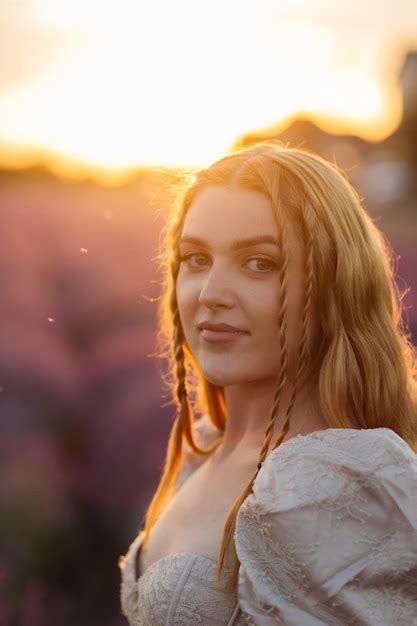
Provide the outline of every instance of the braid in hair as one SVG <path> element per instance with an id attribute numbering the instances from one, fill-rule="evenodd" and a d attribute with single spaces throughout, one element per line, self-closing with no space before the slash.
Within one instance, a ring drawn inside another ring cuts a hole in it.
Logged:
<path id="1" fill-rule="evenodd" d="M 297 369 L 292 388 L 292 392 L 286 413 L 284 424 L 281 432 L 275 443 L 274 448 L 278 447 L 282 442 L 289 429 L 291 412 L 292 412 L 302 373 L 304 372 L 308 362 L 307 333 L 309 314 L 310 309 L 313 283 L 313 248 L 312 225 L 312 210 L 307 200 L 303 205 L 302 209 L 304 218 L 303 223 L 304 239 L 306 251 L 306 285 L 301 334 L 297 363 Z"/>
<path id="2" fill-rule="evenodd" d="M 204 451 L 195 442 L 192 431 L 192 418 L 189 399 L 186 387 L 186 376 L 185 355 L 183 346 L 184 342 L 184 335 L 181 323 L 176 294 L 176 283 L 180 264 L 178 260 L 174 260 L 171 264 L 171 270 L 174 287 L 171 294 L 170 303 L 174 330 L 173 335 L 173 353 L 176 367 L 175 368 L 177 381 L 176 390 L 176 398 L 178 409 L 176 420 L 177 427 L 181 433 L 185 435 L 187 442 L 193 451 L 203 453 Z"/>
<path id="3" fill-rule="evenodd" d="M 278 227 L 279 244 L 282 250 L 282 262 L 279 269 L 280 289 L 280 308 L 278 321 L 281 359 L 277 390 L 276 390 L 269 423 L 265 433 L 265 438 L 260 455 L 260 459 L 258 465 L 258 472 L 268 452 L 276 418 L 281 400 L 282 394 L 287 378 L 288 356 L 287 333 L 287 309 L 288 301 L 287 294 L 288 272 L 288 256 L 287 243 L 285 234 L 285 226 L 279 201 L 276 216 Z"/>

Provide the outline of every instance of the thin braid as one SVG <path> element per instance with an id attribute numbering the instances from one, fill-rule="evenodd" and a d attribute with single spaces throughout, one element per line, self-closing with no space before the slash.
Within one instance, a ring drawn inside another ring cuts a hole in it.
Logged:
<path id="1" fill-rule="evenodd" d="M 312 216 L 311 207 L 307 201 L 303 206 L 304 228 L 304 232 L 306 252 L 306 285 L 302 324 L 302 328 L 297 363 L 297 368 L 292 390 L 290 401 L 287 408 L 285 420 L 282 430 L 275 443 L 274 448 L 280 445 L 288 432 L 290 424 L 290 417 L 295 401 L 296 394 L 298 390 L 302 373 L 304 372 L 308 361 L 307 346 L 307 336 L 309 313 L 311 305 L 311 301 L 313 282 L 313 255 Z"/>
<path id="2" fill-rule="evenodd" d="M 173 336 L 173 348 L 176 371 L 177 384 L 176 387 L 176 396 L 178 408 L 177 418 L 176 416 L 177 428 L 184 434 L 189 445 L 195 451 L 201 451 L 200 447 L 196 445 L 192 432 L 192 419 L 190 405 L 186 385 L 186 377 L 185 356 L 183 347 L 184 337 L 178 306 L 176 292 L 176 283 L 180 265 L 178 259 L 171 262 L 171 271 L 173 282 L 173 288 L 170 299 L 170 304 L 174 329 Z"/>
<path id="3" fill-rule="evenodd" d="M 258 471 L 260 470 L 262 463 L 265 459 L 268 452 L 276 418 L 278 411 L 287 377 L 288 356 L 287 333 L 287 313 L 288 299 L 287 295 L 288 273 L 288 260 L 287 245 L 285 233 L 285 227 L 281 211 L 279 205 L 277 215 L 278 229 L 280 244 L 282 251 L 282 262 L 279 269 L 280 291 L 280 302 L 278 324 L 279 329 L 280 351 L 280 367 L 278 380 L 278 384 L 273 403 L 270 420 L 265 435 L 265 439 L 260 454 L 258 466 Z"/>

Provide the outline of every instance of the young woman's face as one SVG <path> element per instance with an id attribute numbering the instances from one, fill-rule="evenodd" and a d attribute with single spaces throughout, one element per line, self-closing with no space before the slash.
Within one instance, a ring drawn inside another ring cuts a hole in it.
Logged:
<path id="1" fill-rule="evenodd" d="M 181 261 L 176 288 L 179 311 L 186 341 L 204 376 L 211 383 L 222 386 L 259 380 L 277 376 L 280 358 L 278 325 L 279 317 L 280 286 L 278 269 L 280 253 L 277 240 L 277 228 L 271 203 L 267 196 L 259 192 L 240 188 L 209 186 L 198 193 L 191 205 L 185 219 L 179 246 Z M 298 348 L 304 293 L 304 265 L 302 248 L 291 225 L 287 223 L 289 260 L 288 273 L 288 310 L 287 332 L 290 355 Z M 198 327 L 203 323 L 231 325 L 240 331 L 221 332 Z"/>

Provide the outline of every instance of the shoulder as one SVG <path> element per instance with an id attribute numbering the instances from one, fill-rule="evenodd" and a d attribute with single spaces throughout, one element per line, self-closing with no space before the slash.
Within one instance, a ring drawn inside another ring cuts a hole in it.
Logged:
<path id="1" fill-rule="evenodd" d="M 253 491 L 242 504 L 236 520 L 235 545 L 241 566 L 239 576 L 239 590 L 242 606 L 253 616 L 264 613 L 262 607 L 269 606 L 276 619 L 285 617 L 295 623 L 315 624 L 313 617 L 336 624 L 348 624 L 347 616 L 354 614 L 362 616 L 366 623 L 408 623 L 397 619 L 402 604 L 405 616 L 417 611 L 417 584 L 415 576 L 417 569 L 417 456 L 405 441 L 388 428 L 366 430 L 328 429 L 292 439 L 270 452 L 254 482 Z M 384 622 L 383 611 L 392 611 L 392 621 Z M 302 611 L 307 607 L 309 612 L 307 618 Z M 414 571 L 414 586 L 409 584 Z M 344 616 L 339 622 L 336 615 Z"/>
<path id="2" fill-rule="evenodd" d="M 350 485 L 351 489 L 368 488 L 382 489 L 382 485 L 396 484 L 397 488 L 410 492 L 417 498 L 417 456 L 407 443 L 391 430 L 386 428 L 375 429 L 327 429 L 304 435 L 299 435 L 271 451 L 260 470 L 254 483 L 253 494 L 262 501 L 273 495 L 284 500 L 289 494 L 288 489 L 291 489 L 291 497 L 302 500 L 306 498 L 310 501 L 334 498 L 343 492 L 346 496 L 346 488 Z"/>
<path id="3" fill-rule="evenodd" d="M 246 499 L 241 508 L 247 511 L 254 507 L 268 512 L 293 511 L 295 515 L 305 506 L 334 512 L 338 519 L 355 516 L 365 522 L 376 507 L 385 507 L 386 511 L 396 507 L 396 515 L 406 511 L 417 528 L 417 456 L 407 443 L 389 428 L 356 430 L 352 429 L 328 429 L 293 438 L 272 451 L 265 460 L 254 482 L 252 494 Z"/>
<path id="4" fill-rule="evenodd" d="M 192 427 L 195 439 L 201 447 L 207 447 L 220 437 L 222 433 L 212 422 L 208 414 L 203 414 L 202 416 L 195 420 Z M 206 460 L 206 456 L 196 454 L 189 446 L 185 440 L 183 446 L 183 459 L 181 468 L 177 482 L 177 489 L 181 486 L 190 475 Z"/>

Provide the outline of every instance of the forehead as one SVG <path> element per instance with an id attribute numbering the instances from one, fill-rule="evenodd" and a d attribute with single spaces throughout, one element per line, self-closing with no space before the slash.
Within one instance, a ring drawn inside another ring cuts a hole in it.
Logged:
<path id="1" fill-rule="evenodd" d="M 208 186 L 199 192 L 194 199 L 185 218 L 182 234 L 211 239 L 220 242 L 225 240 L 242 238 L 268 234 L 274 236 L 277 230 L 271 202 L 266 195 L 254 190 L 217 186 Z"/>

